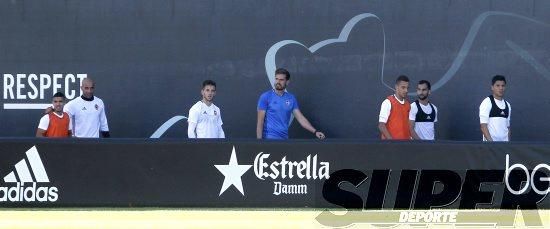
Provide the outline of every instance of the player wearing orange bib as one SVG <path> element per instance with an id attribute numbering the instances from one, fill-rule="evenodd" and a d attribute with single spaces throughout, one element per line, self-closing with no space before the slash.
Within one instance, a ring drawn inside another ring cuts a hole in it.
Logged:
<path id="1" fill-rule="evenodd" d="M 52 101 L 53 105 L 53 111 L 48 114 L 44 115 L 40 120 L 36 133 L 36 137 L 70 137 L 72 134 L 72 126 L 69 115 L 65 112 L 63 112 L 64 103 L 65 97 L 63 93 L 57 92 L 53 97 Z"/>
<path id="2" fill-rule="evenodd" d="M 410 104 L 407 99 L 407 95 L 409 84 L 409 80 L 407 76 L 402 75 L 397 78 L 395 86 L 395 94 L 387 97 L 382 103 L 379 116 L 379 129 L 382 139 L 395 140 L 410 140 L 411 138 L 409 127 L 409 118 Z"/>

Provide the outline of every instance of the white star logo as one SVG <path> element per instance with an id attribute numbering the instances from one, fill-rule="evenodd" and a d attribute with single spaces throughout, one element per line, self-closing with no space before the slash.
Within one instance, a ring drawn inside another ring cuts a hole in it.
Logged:
<path id="1" fill-rule="evenodd" d="M 222 187 L 220 191 L 219 196 L 225 192 L 231 185 L 234 185 L 241 193 L 244 197 L 244 191 L 243 189 L 241 177 L 252 165 L 239 165 L 236 156 L 235 147 L 233 147 L 232 153 L 230 159 L 229 164 L 225 165 L 214 165 L 225 177 Z"/>

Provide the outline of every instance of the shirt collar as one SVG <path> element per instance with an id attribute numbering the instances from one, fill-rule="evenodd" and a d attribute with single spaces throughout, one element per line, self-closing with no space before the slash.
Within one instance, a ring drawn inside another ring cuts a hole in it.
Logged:
<path id="1" fill-rule="evenodd" d="M 279 96 L 274 88 L 273 90 L 272 88 L 272 92 L 276 95 Z M 282 92 L 284 93 L 280 95 L 281 97 L 285 95 L 287 93 L 286 90 Z"/>
<path id="2" fill-rule="evenodd" d="M 401 100 L 394 94 L 393 93 L 394 98 L 399 102 L 402 104 L 406 103 L 405 102 L 405 99 Z"/>
<path id="3" fill-rule="evenodd" d="M 81 98 L 86 101 L 93 101 L 94 100 L 94 96 L 91 96 L 93 97 L 89 99 L 85 97 L 82 95 Z"/>

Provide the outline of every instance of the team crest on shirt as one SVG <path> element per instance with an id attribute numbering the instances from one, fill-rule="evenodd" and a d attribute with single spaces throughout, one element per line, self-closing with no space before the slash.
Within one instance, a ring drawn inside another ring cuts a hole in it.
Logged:
<path id="1" fill-rule="evenodd" d="M 290 106 L 290 101 L 288 100 L 286 100 L 285 103 L 287 106 Z"/>
<path id="2" fill-rule="evenodd" d="M 214 110 L 214 115 L 217 116 L 217 112 L 218 111 Z"/>
<path id="3" fill-rule="evenodd" d="M 428 114 L 427 119 L 430 120 L 431 120 L 431 118 Z"/>
<path id="4" fill-rule="evenodd" d="M 81 111 L 82 110 L 87 110 L 86 107 L 82 107 Z"/>
<path id="5" fill-rule="evenodd" d="M 95 105 L 95 109 L 98 110 L 99 108 L 99 107 L 96 103 Z"/>
<path id="6" fill-rule="evenodd" d="M 206 110 L 205 112 L 204 110 L 203 114 L 207 114 Z"/>

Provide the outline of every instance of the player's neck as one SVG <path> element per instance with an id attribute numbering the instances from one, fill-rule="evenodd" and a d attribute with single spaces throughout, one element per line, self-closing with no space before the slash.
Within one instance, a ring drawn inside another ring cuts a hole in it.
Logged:
<path id="1" fill-rule="evenodd" d="M 63 115 L 63 111 L 55 111 L 53 112 L 59 116 L 62 116 Z"/>
<path id="2" fill-rule="evenodd" d="M 283 95 L 285 91 L 283 90 L 277 90 L 276 88 L 275 92 L 277 95 L 282 96 Z"/>
<path id="3" fill-rule="evenodd" d="M 503 100 L 503 96 L 498 96 L 494 94 L 493 95 L 494 99 L 499 100 L 499 101 Z"/>
<path id="4" fill-rule="evenodd" d="M 94 97 L 93 94 L 91 97 L 87 97 L 83 95 L 81 95 L 81 98 L 86 101 L 93 101 Z"/>
<path id="5" fill-rule="evenodd" d="M 424 105 L 428 105 L 429 101 L 427 98 L 423 100 L 419 99 L 420 104 Z"/>
<path id="6" fill-rule="evenodd" d="M 403 98 L 400 97 L 396 94 L 394 94 L 394 96 L 398 101 L 402 102 L 406 101 L 405 100 L 404 96 Z"/>
<path id="7" fill-rule="evenodd" d="M 212 101 L 209 101 L 205 99 L 202 99 L 202 101 L 205 105 L 210 106 L 212 103 Z"/>

